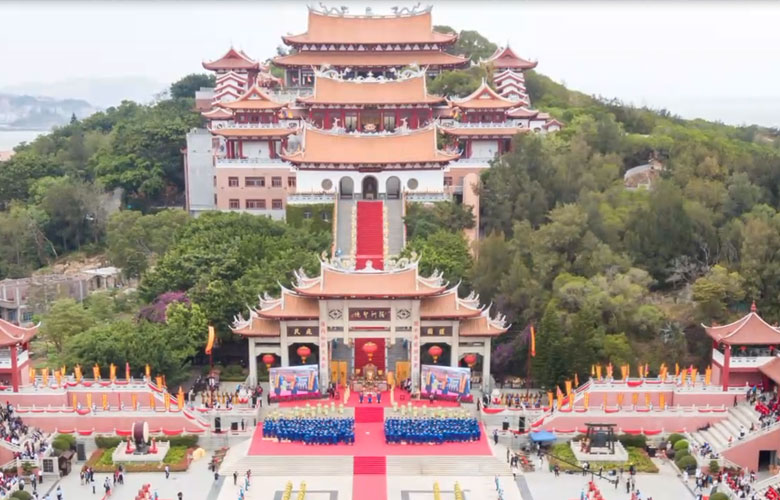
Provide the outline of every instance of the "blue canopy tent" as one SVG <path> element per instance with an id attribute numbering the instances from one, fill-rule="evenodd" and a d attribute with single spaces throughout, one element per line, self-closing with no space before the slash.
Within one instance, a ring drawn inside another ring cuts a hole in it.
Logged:
<path id="1" fill-rule="evenodd" d="M 535 443 L 544 443 L 553 442 L 557 440 L 557 438 L 555 434 L 551 432 L 547 431 L 539 431 L 530 433 L 531 440 Z"/>

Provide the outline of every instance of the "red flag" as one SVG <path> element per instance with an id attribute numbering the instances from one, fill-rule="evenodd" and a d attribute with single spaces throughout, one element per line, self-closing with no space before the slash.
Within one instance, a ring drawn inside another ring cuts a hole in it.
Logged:
<path id="1" fill-rule="evenodd" d="M 536 353 L 535 344 L 535 330 L 533 325 L 531 325 L 530 328 L 530 353 L 531 357 L 535 357 Z"/>

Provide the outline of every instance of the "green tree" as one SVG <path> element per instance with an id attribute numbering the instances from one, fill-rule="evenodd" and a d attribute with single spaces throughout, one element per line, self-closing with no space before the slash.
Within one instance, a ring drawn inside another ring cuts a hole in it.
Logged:
<path id="1" fill-rule="evenodd" d="M 41 337 L 47 342 L 53 346 L 57 353 L 61 355 L 63 352 L 65 344 L 69 339 L 91 328 L 96 323 L 91 314 L 81 304 L 70 298 L 64 298 L 58 300 L 51 304 L 49 311 L 43 315 L 40 330 Z"/>
<path id="2" fill-rule="evenodd" d="M 184 98 L 194 98 L 195 92 L 204 87 L 207 88 L 214 88 L 216 84 L 216 77 L 212 74 L 190 74 L 173 83 L 170 88 L 170 95 L 173 99 Z"/>
<path id="3" fill-rule="evenodd" d="M 481 84 L 483 80 L 487 80 L 489 76 L 485 68 L 478 66 L 474 66 L 464 70 L 458 70 L 444 71 L 435 77 L 428 85 L 428 90 L 431 94 L 455 97 L 464 97 L 474 92 Z"/>
<path id="4" fill-rule="evenodd" d="M 184 226 L 189 219 L 188 213 L 180 210 L 170 209 L 161 211 L 151 215 L 144 215 L 135 211 L 123 211 L 113 214 L 108 221 L 107 230 L 107 244 L 108 255 L 112 263 L 121 268 L 126 275 L 133 277 L 139 276 L 160 256 L 164 254 L 173 242 L 178 230 Z"/>
<path id="5" fill-rule="evenodd" d="M 424 238 L 441 229 L 456 232 L 473 228 L 476 222 L 470 206 L 451 202 L 440 202 L 429 206 L 419 203 L 409 203 L 404 221 L 406 225 L 407 236 L 410 240 L 419 237 Z"/>
<path id="6" fill-rule="evenodd" d="M 410 242 L 404 250 L 404 255 L 408 255 L 412 252 L 417 252 L 420 256 L 420 270 L 422 274 L 427 275 L 431 274 L 436 270 L 441 271 L 445 280 L 452 284 L 458 283 L 461 279 L 467 279 L 472 263 L 467 242 L 463 234 L 459 232 L 455 233 L 443 230 L 439 230 L 425 238 L 418 238 Z M 469 284 L 465 284 L 464 289 L 469 289 Z"/>
<path id="7" fill-rule="evenodd" d="M 711 322 L 716 321 L 721 322 L 727 320 L 728 306 L 744 299 L 745 293 L 743 286 L 744 280 L 738 272 L 729 272 L 724 266 L 716 265 L 704 276 L 697 279 L 693 286 L 693 298 L 697 305 L 699 315 L 702 320 Z"/>

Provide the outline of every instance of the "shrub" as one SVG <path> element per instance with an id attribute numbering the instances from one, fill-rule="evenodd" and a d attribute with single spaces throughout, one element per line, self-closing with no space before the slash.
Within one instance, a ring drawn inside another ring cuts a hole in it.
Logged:
<path id="1" fill-rule="evenodd" d="M 115 448 L 125 441 L 125 439 L 118 437 L 96 436 L 95 439 L 96 447 L 104 449 L 111 448 Z"/>
<path id="2" fill-rule="evenodd" d="M 674 445 L 674 449 L 677 451 L 682 450 L 688 450 L 689 446 L 689 444 L 687 440 L 686 439 L 682 439 L 677 441 Z"/>
<path id="3" fill-rule="evenodd" d="M 27 491 L 19 490 L 13 493 L 10 498 L 12 499 L 23 500 L 28 500 L 32 499 L 32 495 Z"/>
<path id="4" fill-rule="evenodd" d="M 684 456 L 689 455 L 691 455 L 690 454 L 689 450 L 685 449 L 687 450 L 676 450 L 674 456 L 674 461 L 678 460 Z"/>
<path id="5" fill-rule="evenodd" d="M 673 447 L 679 440 L 684 439 L 683 435 L 676 433 L 674 433 L 670 435 L 669 434 L 668 441 L 672 443 Z"/>
<path id="6" fill-rule="evenodd" d="M 716 474 L 720 471 L 720 466 L 717 460 L 711 460 L 709 463 L 709 473 L 712 474 Z"/>
<path id="7" fill-rule="evenodd" d="M 245 372 L 244 368 L 237 364 L 231 364 L 226 366 L 221 370 L 220 375 L 220 381 L 243 381 L 246 379 L 248 371 Z"/>
<path id="8" fill-rule="evenodd" d="M 197 445 L 199 436 L 192 434 L 183 434 L 185 435 L 173 436 L 161 436 L 159 439 L 155 438 L 159 441 L 166 441 L 170 443 L 171 447 L 176 447 L 195 448 Z"/>
<path id="9" fill-rule="evenodd" d="M 642 435 L 637 435 L 623 434 L 618 436 L 617 440 L 618 439 L 624 447 L 629 448 L 627 447 L 645 448 L 647 443 L 646 436 Z"/>
<path id="10" fill-rule="evenodd" d="M 52 446 L 58 453 L 62 453 L 64 451 L 72 449 L 75 447 L 75 436 L 67 434 L 59 434 L 52 440 Z"/>
<path id="11" fill-rule="evenodd" d="M 97 465 L 106 466 L 113 466 L 113 461 L 112 457 L 113 453 L 117 448 L 113 447 L 104 450 L 102 454 L 97 461 Z"/>
<path id="12" fill-rule="evenodd" d="M 188 448 L 183 446 L 171 446 L 169 450 L 164 458 L 163 463 L 170 465 L 177 464 L 186 458 L 188 450 Z"/>
<path id="13" fill-rule="evenodd" d="M 184 434 L 186 435 L 172 436 L 154 436 L 154 439 L 159 442 L 164 441 L 170 442 L 171 446 L 182 446 L 190 448 L 196 447 L 198 440 L 198 436 L 196 435 Z M 125 442 L 127 440 L 121 437 L 101 436 L 96 436 L 95 439 L 96 446 L 103 449 L 110 448 L 114 448 Z"/>
<path id="14" fill-rule="evenodd" d="M 710 496 L 710 500 L 729 500 L 729 499 L 728 495 L 722 492 L 717 492 Z"/>
<path id="15" fill-rule="evenodd" d="M 694 456 L 689 455 L 685 455 L 676 459 L 675 463 L 680 470 L 689 470 L 697 466 L 697 462 Z"/>

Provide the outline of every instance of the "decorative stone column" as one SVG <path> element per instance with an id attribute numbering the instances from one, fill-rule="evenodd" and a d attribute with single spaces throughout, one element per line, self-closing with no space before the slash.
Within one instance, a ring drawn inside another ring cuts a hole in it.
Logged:
<path id="1" fill-rule="evenodd" d="M 329 364 L 329 344 L 327 334 L 327 301 L 321 300 L 319 304 L 319 372 L 320 390 L 324 391 L 327 389 L 329 382 L 330 369 Z"/>
<path id="2" fill-rule="evenodd" d="M 450 356 L 450 367 L 459 367 L 459 322 L 455 321 L 457 322 L 453 322 L 452 331 L 452 338 Z"/>
<path id="3" fill-rule="evenodd" d="M 248 338 L 249 368 L 249 384 L 252 386 L 257 385 L 257 358 L 256 347 L 254 338 L 250 337 Z"/>
<path id="4" fill-rule="evenodd" d="M 482 389 L 483 393 L 489 393 L 490 389 L 490 374 L 491 352 L 491 340 L 488 336 L 484 341 L 482 376 L 483 383 L 482 384 Z"/>
<path id="5" fill-rule="evenodd" d="M 419 300 L 412 301 L 412 316 L 413 320 L 412 327 L 411 354 L 411 370 L 412 386 L 413 392 L 419 391 L 420 387 L 420 373 L 421 369 L 420 364 L 420 350 L 421 346 L 420 333 L 421 326 L 420 321 L 420 313 Z"/>

